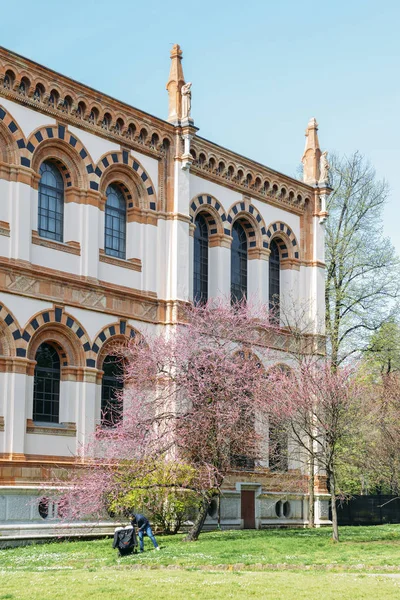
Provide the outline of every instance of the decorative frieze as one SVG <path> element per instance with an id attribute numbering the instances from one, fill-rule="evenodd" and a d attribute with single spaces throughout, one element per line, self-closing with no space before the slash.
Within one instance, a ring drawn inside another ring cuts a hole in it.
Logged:
<path id="1" fill-rule="evenodd" d="M 51 116 L 57 120 L 69 123 L 95 134 L 153 157 L 160 158 L 174 145 L 174 127 L 166 122 L 64 76 L 25 58 L 19 56 L 0 47 L 0 95 Z"/>

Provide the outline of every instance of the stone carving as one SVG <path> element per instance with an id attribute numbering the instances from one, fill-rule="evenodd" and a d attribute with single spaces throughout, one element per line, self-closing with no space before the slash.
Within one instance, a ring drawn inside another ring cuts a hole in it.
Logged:
<path id="1" fill-rule="evenodd" d="M 99 308 L 106 308 L 106 298 L 104 294 L 93 292 L 95 291 L 88 292 L 80 291 L 78 295 L 79 295 L 79 300 L 82 305 L 88 306 L 94 308 L 98 307 Z"/>
<path id="2" fill-rule="evenodd" d="M 32 288 L 36 287 L 37 280 L 33 278 L 25 277 L 27 276 L 10 274 L 7 277 L 7 285 L 8 289 L 20 292 L 31 292 L 36 291 Z"/>
<path id="3" fill-rule="evenodd" d="M 328 180 L 329 162 L 328 164 L 327 156 L 328 152 L 324 151 L 321 156 L 320 159 L 320 174 L 319 183 L 326 183 Z"/>
<path id="4" fill-rule="evenodd" d="M 182 99 L 182 119 L 187 119 L 190 117 L 191 109 L 191 88 L 192 84 L 193 83 L 189 82 L 188 83 L 183 85 L 181 89 Z"/>

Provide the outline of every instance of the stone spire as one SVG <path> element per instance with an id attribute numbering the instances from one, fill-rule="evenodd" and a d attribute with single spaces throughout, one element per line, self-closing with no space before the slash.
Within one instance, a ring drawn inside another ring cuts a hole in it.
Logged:
<path id="1" fill-rule="evenodd" d="M 182 51 L 179 45 L 175 44 L 171 50 L 171 64 L 169 78 L 166 88 L 168 90 L 169 98 L 169 106 L 168 121 L 175 124 L 181 117 L 181 108 L 182 102 L 181 89 L 185 82 L 182 66 Z"/>
<path id="2" fill-rule="evenodd" d="M 320 178 L 320 162 L 321 152 L 318 137 L 318 125 L 316 120 L 313 116 L 309 121 L 305 134 L 306 140 L 305 148 L 302 159 L 303 167 L 303 181 L 310 185 L 316 185 Z"/>

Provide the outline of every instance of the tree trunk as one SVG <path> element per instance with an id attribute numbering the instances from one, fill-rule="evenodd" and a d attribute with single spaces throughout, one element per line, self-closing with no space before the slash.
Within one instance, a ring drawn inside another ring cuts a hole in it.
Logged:
<path id="1" fill-rule="evenodd" d="M 314 468 L 315 463 L 313 455 L 311 453 L 309 463 L 309 496 L 308 519 L 308 528 L 315 528 L 315 498 L 314 487 L 315 483 Z"/>
<path id="2" fill-rule="evenodd" d="M 206 519 L 211 499 L 208 495 L 204 495 L 200 506 L 198 514 L 192 527 L 183 541 L 196 541 L 200 534 L 203 526 Z"/>
<path id="3" fill-rule="evenodd" d="M 336 499 L 335 482 L 334 476 L 332 472 L 329 474 L 330 488 L 331 500 L 332 522 L 332 538 L 334 542 L 339 542 L 338 520 L 337 517 Z"/>

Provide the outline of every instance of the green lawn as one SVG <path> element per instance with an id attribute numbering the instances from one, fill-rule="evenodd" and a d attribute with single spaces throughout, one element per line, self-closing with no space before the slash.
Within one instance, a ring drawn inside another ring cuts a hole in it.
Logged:
<path id="1" fill-rule="evenodd" d="M 184 543 L 181 536 L 159 537 L 161 552 L 155 552 L 145 537 L 145 554 L 119 558 L 112 548 L 110 539 L 87 541 L 61 542 L 4 550 L 0 550 L 0 599 L 29 600 L 101 598 L 204 598 L 209 599 L 242 598 L 313 600 L 319 598 L 340 600 L 400 598 L 400 525 L 387 525 L 378 527 L 341 528 L 342 542 L 336 545 L 331 542 L 329 529 L 308 530 L 225 531 L 202 534 L 197 543 Z"/>

